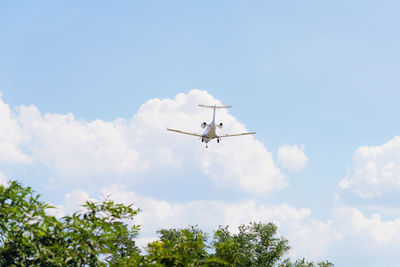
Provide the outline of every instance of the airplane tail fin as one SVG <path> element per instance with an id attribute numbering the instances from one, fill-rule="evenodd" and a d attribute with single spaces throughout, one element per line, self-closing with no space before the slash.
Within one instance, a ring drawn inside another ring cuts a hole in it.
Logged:
<path id="1" fill-rule="evenodd" d="M 218 106 L 214 105 L 216 106 L 206 105 L 197 105 L 200 107 L 209 108 L 216 109 L 227 108 L 231 108 L 234 106 Z"/>

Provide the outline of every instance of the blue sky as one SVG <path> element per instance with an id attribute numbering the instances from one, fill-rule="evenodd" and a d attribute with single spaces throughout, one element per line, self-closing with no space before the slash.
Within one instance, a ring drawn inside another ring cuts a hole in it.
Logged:
<path id="1" fill-rule="evenodd" d="M 206 201 L 217 201 L 223 210 L 229 210 L 228 204 L 255 201 L 257 213 L 263 211 L 262 205 L 289 205 L 288 214 L 307 208 L 311 214 L 295 229 L 281 223 L 284 233 L 293 238 L 295 255 L 315 259 L 328 259 L 340 266 L 378 266 L 396 266 L 400 258 L 393 255 L 392 250 L 400 247 L 400 240 L 385 235 L 400 236 L 400 209 L 396 208 L 400 186 L 400 151 L 397 146 L 400 82 L 398 72 L 400 68 L 399 3 L 395 1 L 206 1 L 198 2 L 176 1 L 89 1 L 81 2 L 21 1 L 7 1 L 0 4 L 0 90 L 2 94 L 3 125 L 12 129 L 11 134 L 0 134 L 0 170 L 4 177 L 16 178 L 34 187 L 46 200 L 68 208 L 68 194 L 99 198 L 103 189 L 113 185 L 126 193 L 127 202 L 134 191 L 145 204 L 150 198 L 173 205 L 188 205 L 193 202 L 213 205 Z M 170 125 L 187 130 L 200 131 L 200 122 L 210 120 L 210 112 L 189 107 L 202 99 L 235 105 L 228 113 L 221 112 L 220 118 L 232 122 L 226 130 L 257 130 L 256 138 L 226 139 L 221 145 L 211 144 L 209 153 L 198 141 L 185 136 L 172 136 L 162 130 Z M 217 157 L 223 163 L 227 152 L 244 154 L 237 173 L 256 177 L 265 190 L 261 194 L 235 176 L 230 181 L 229 159 L 220 173 L 216 166 L 205 165 L 208 159 Z M 288 157 L 300 161 L 300 169 L 294 172 L 284 168 L 286 157 L 279 163 L 278 152 L 286 144 L 293 148 Z M 192 218 L 175 221 L 167 217 L 156 227 L 180 225 L 201 219 L 183 212 L 178 215 Z M 312 248 L 299 249 L 296 244 L 324 240 L 322 252 L 314 253 Z M 302 228 L 314 233 L 313 222 L 318 222 L 326 226 L 319 237 L 301 236 Z M 118 157 L 125 158 L 142 172 L 125 167 L 114 169 Z M 277 214 L 270 217 L 254 217 L 243 215 L 237 222 L 259 218 L 284 220 Z M 86 179 L 68 170 L 72 165 L 90 177 Z M 253 173 L 250 167 L 267 165 L 264 173 Z M 105 152 L 104 160 L 92 156 L 95 150 Z M 350 261 L 347 247 L 358 247 Z M 94 170 L 100 162 L 111 169 Z M 87 167 L 72 160 L 81 156 Z M 148 133 L 148 139 L 136 135 L 141 132 Z M 373 245 L 364 248 L 365 239 Z M 343 219 L 347 213 L 354 220 Z M 305 155 L 308 161 L 301 161 L 301 155 Z M 172 159 L 164 162 L 157 157 Z M 286 185 L 273 187 L 283 181 Z"/>

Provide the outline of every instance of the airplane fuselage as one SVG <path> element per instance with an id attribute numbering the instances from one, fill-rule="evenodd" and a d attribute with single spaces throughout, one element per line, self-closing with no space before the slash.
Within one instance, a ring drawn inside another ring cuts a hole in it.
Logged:
<path id="1" fill-rule="evenodd" d="M 213 139 L 217 138 L 218 144 L 219 142 L 219 138 L 216 133 L 215 116 L 216 109 L 214 106 L 213 118 L 212 122 L 208 125 L 206 126 L 205 130 L 202 135 L 202 142 L 205 142 L 206 144 Z"/>
<path id="2" fill-rule="evenodd" d="M 202 135 L 202 141 L 206 143 L 207 143 L 213 139 L 219 137 L 216 135 L 215 128 L 216 130 L 215 123 L 214 121 L 210 123 L 211 124 L 207 126 L 203 134 Z"/>

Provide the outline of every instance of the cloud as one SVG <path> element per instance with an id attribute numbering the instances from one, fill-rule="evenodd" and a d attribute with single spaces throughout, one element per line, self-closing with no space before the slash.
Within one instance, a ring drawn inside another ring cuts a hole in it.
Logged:
<path id="1" fill-rule="evenodd" d="M 10 163 L 26 163 L 32 161 L 29 155 L 23 152 L 22 145 L 29 141 L 29 135 L 23 131 L 15 115 L 10 109 L 9 105 L 6 104 L 2 101 L 0 93 L 0 123 L 1 127 L 0 136 L 0 161 Z"/>
<path id="2" fill-rule="evenodd" d="M 274 205 L 268 204 L 263 204 L 251 199 L 233 202 L 227 202 L 211 200 L 202 200 L 179 203 L 171 203 L 167 201 L 144 196 L 127 190 L 120 186 L 115 185 L 102 189 L 102 195 L 111 195 L 113 199 L 126 203 L 134 203 L 143 210 L 134 222 L 143 226 L 141 232 L 139 244 L 144 244 L 149 240 L 154 240 L 156 230 L 164 228 L 186 227 L 190 225 L 197 225 L 211 234 L 217 229 L 218 225 L 229 225 L 231 231 L 235 232 L 240 224 L 246 224 L 252 221 L 259 222 L 272 222 L 276 224 L 281 234 L 288 239 L 292 248 L 290 256 L 294 258 L 305 258 L 315 260 L 326 260 L 330 252 L 329 249 L 335 246 L 341 246 L 350 242 L 360 247 L 371 249 L 371 247 L 379 249 L 382 253 L 386 253 L 394 247 L 400 247 L 400 218 L 384 219 L 380 213 L 372 213 L 369 217 L 357 208 L 346 206 L 332 208 L 332 218 L 326 221 L 322 221 L 314 216 L 308 208 L 296 208 L 286 203 Z"/>
<path id="3" fill-rule="evenodd" d="M 71 177 L 78 176 L 78 177 L 92 174 L 119 174 L 146 169 L 147 165 L 140 161 L 138 152 L 132 147 L 129 135 L 130 129 L 125 120 L 121 119 L 110 122 L 106 122 L 99 120 L 88 122 L 81 120 L 76 120 L 72 114 L 61 115 L 48 113 L 42 116 L 40 112 L 36 107 L 32 106 L 26 107 L 22 105 L 19 109 L 19 120 L 23 126 L 25 131 L 29 133 L 34 141 L 30 144 L 32 152 L 36 160 L 52 166 L 65 176 Z"/>
<path id="4" fill-rule="evenodd" d="M 279 148 L 278 153 L 278 161 L 282 167 L 288 170 L 293 172 L 298 171 L 304 168 L 306 165 L 308 161 L 308 157 L 305 155 L 304 150 L 305 146 L 303 145 L 300 146 L 296 145 L 284 145 Z"/>
<path id="5" fill-rule="evenodd" d="M 296 209 L 288 204 L 272 205 L 262 205 L 253 200 L 246 200 L 232 203 L 210 200 L 203 200 L 172 204 L 166 201 L 143 196 L 134 192 L 126 190 L 124 187 L 114 185 L 102 189 L 102 195 L 109 195 L 115 200 L 127 204 L 135 203 L 136 206 L 141 208 L 142 212 L 136 218 L 135 223 L 142 225 L 141 234 L 139 244 L 144 244 L 148 241 L 154 240 L 156 230 L 164 228 L 173 228 L 186 227 L 190 225 L 197 225 L 211 234 L 218 228 L 218 225 L 229 225 L 232 232 L 236 232 L 239 225 L 248 223 L 252 221 L 259 222 L 274 222 L 278 227 L 280 232 L 286 238 L 288 238 L 293 249 L 290 256 L 297 257 L 308 257 L 323 259 L 323 255 L 326 251 L 331 242 L 339 239 L 340 235 L 335 232 L 332 220 L 325 223 L 311 217 L 311 210 L 304 208 Z"/>
<path id="6" fill-rule="evenodd" d="M 64 195 L 64 203 L 60 205 L 51 205 L 55 208 L 51 208 L 47 210 L 48 214 L 55 216 L 58 218 L 60 218 L 67 215 L 70 215 L 75 212 L 82 211 L 84 208 L 81 206 L 87 201 L 96 201 L 96 199 L 92 198 L 90 198 L 88 193 L 82 190 L 76 189 Z"/>
<path id="7" fill-rule="evenodd" d="M 344 189 L 350 190 L 362 198 L 373 198 L 382 196 L 384 194 L 400 190 L 400 137 L 396 136 L 387 143 L 379 146 L 373 147 L 364 146 L 357 149 L 354 154 L 352 167 L 349 169 L 347 177 L 340 182 L 339 186 Z"/>
<path id="8" fill-rule="evenodd" d="M 8 125 L 9 133 L 0 138 L 0 156 L 13 155 L 13 161 L 26 162 L 30 160 L 45 164 L 59 174 L 58 179 L 78 182 L 90 179 L 100 182 L 113 177 L 117 179 L 128 178 L 132 180 L 145 179 L 152 172 L 157 171 L 164 174 L 175 173 L 180 170 L 182 173 L 195 171 L 213 180 L 218 184 L 227 184 L 239 190 L 255 193 L 267 193 L 284 188 L 287 184 L 285 178 L 275 164 L 271 154 L 262 143 L 252 136 L 248 136 L 226 139 L 220 144 L 213 142 L 206 151 L 198 139 L 165 131 L 166 127 L 201 132 L 200 123 L 211 119 L 212 114 L 209 109 L 198 108 L 198 104 L 214 104 L 221 105 L 220 101 L 211 96 L 208 92 L 194 89 L 185 94 L 181 93 L 170 99 L 152 99 L 143 104 L 130 120 L 120 119 L 109 121 L 96 120 L 89 122 L 75 118 L 73 114 L 42 114 L 36 106 L 20 106 L 14 115 L 4 103 L 0 103 L 0 117 Z M 216 121 L 225 123 L 221 133 L 230 133 L 247 132 L 246 127 L 226 110 L 218 110 Z M 28 153 L 22 153 L 21 145 Z"/>
<path id="9" fill-rule="evenodd" d="M 180 228 L 195 225 L 212 235 L 219 225 L 229 225 L 232 232 L 237 232 L 237 226 L 251 222 L 274 222 L 278 227 L 279 233 L 289 240 L 289 244 L 292 248 L 289 256 L 293 258 L 306 258 L 313 261 L 327 260 L 336 249 L 340 255 L 344 255 L 345 250 L 354 246 L 358 249 L 355 253 L 363 253 L 367 251 L 379 252 L 379 255 L 392 255 L 388 262 L 399 261 L 392 253 L 400 246 L 400 218 L 384 219 L 378 211 L 368 215 L 355 207 L 347 206 L 334 206 L 332 210 L 332 218 L 326 221 L 318 219 L 306 208 L 296 208 L 286 203 L 274 205 L 268 204 L 261 204 L 254 200 L 249 199 L 235 202 L 227 202 L 212 200 L 202 200 L 174 203 L 152 197 L 146 196 L 130 190 L 123 186 L 114 184 L 100 190 L 102 196 L 107 196 L 119 203 L 130 204 L 134 203 L 136 208 L 140 208 L 141 212 L 134 218 L 133 223 L 141 225 L 141 230 L 137 244 L 143 248 L 147 243 L 156 239 L 156 230 L 170 228 Z M 89 197 L 89 194 L 81 190 L 75 190 L 65 195 L 63 204 L 58 206 L 58 215 L 64 215 L 80 209 L 80 205 L 89 199 L 97 200 Z"/>
<path id="10" fill-rule="evenodd" d="M 219 183 L 229 183 L 242 190 L 259 193 L 269 192 L 283 188 L 286 184 L 284 177 L 276 166 L 271 155 L 262 143 L 250 136 L 227 139 L 223 140 L 222 144 L 211 143 L 209 148 L 206 152 L 197 139 L 174 133 L 165 133 L 165 127 L 180 129 L 185 131 L 202 133 L 200 127 L 201 122 L 210 120 L 212 116 L 210 110 L 197 107 L 198 103 L 222 105 L 220 101 L 214 98 L 205 91 L 192 90 L 187 94 L 180 93 L 173 99 L 153 99 L 148 101 L 142 106 L 134 117 L 132 123 L 141 131 L 137 139 L 141 145 L 139 149 L 146 154 L 148 150 L 157 147 L 164 148 L 174 160 L 168 160 L 175 163 L 178 167 L 189 166 L 213 178 Z M 222 133 L 234 133 L 248 131 L 242 124 L 225 110 L 217 110 L 216 121 L 225 123 Z M 149 138 L 155 144 L 149 144 L 145 138 Z"/>
<path id="11" fill-rule="evenodd" d="M 0 185 L 6 185 L 8 181 L 8 180 L 6 176 L 7 175 L 4 175 L 1 171 L 0 174 Z"/>
<path id="12" fill-rule="evenodd" d="M 253 200 L 246 200 L 230 203 L 212 200 L 202 200 L 179 203 L 172 203 L 139 194 L 128 190 L 124 186 L 112 185 L 101 189 L 101 195 L 109 197 L 119 203 L 130 204 L 134 203 L 136 207 L 142 210 L 135 218 L 132 223 L 142 225 L 138 242 L 142 246 L 156 238 L 156 231 L 160 229 L 188 227 L 190 225 L 197 225 L 211 235 L 221 225 L 229 225 L 230 231 L 237 232 L 237 227 L 242 224 L 246 224 L 253 221 L 258 222 L 274 222 L 278 227 L 279 231 L 284 237 L 288 238 L 293 249 L 291 256 L 323 259 L 323 255 L 331 242 L 335 241 L 338 237 L 333 228 L 332 221 L 325 223 L 311 217 L 311 210 L 303 208 L 297 209 L 285 203 L 278 205 L 262 205 Z M 64 204 L 59 206 L 59 210 L 69 213 L 79 209 L 79 205 L 89 198 L 88 194 L 78 189 L 66 195 Z"/>
<path id="13" fill-rule="evenodd" d="M 398 218 L 383 220 L 381 215 L 378 213 L 372 213 L 370 217 L 366 216 L 363 212 L 356 208 L 352 207 L 340 207 L 335 209 L 335 214 L 338 224 L 343 226 L 342 228 L 346 235 L 359 240 L 361 244 L 368 244 L 368 246 L 373 246 L 382 248 L 382 244 L 388 247 L 395 245 L 398 247 L 400 244 L 400 218 Z"/>

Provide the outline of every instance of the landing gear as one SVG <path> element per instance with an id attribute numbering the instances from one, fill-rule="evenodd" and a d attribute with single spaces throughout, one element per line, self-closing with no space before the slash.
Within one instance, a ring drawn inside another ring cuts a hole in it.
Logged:
<path id="1" fill-rule="evenodd" d="M 220 141 L 219 137 L 218 139 L 217 137 L 217 143 L 221 142 Z"/>
<path id="2" fill-rule="evenodd" d="M 201 141 L 204 142 L 204 138 L 202 138 Z"/>

